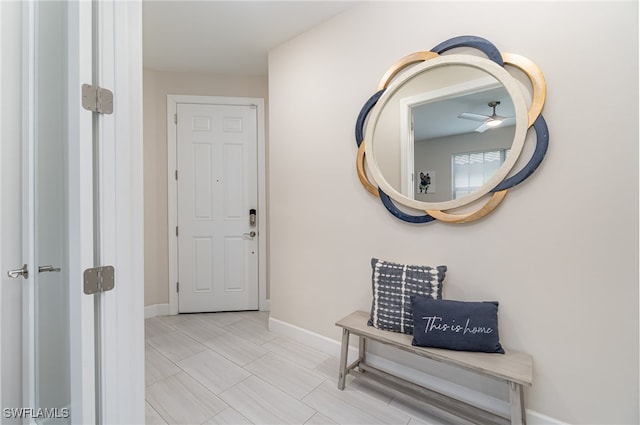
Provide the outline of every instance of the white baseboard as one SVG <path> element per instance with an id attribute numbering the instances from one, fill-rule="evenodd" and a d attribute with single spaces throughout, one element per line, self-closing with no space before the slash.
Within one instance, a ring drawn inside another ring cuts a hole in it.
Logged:
<path id="1" fill-rule="evenodd" d="M 499 413 L 509 414 L 509 405 L 506 401 L 431 375 L 419 370 L 374 354 L 368 354 L 367 361 L 373 366 L 418 383 L 428 382 L 431 389 L 454 396 L 459 399 Z M 269 329 L 275 332 L 307 345 L 334 357 L 340 357 L 340 342 L 277 319 L 269 317 Z M 569 425 L 563 422 L 534 411 L 527 409 L 526 417 L 528 425 Z M 349 346 L 349 363 L 357 358 L 358 352 L 357 347 Z"/>
<path id="2" fill-rule="evenodd" d="M 144 315 L 145 319 L 152 318 L 158 316 L 162 316 L 169 315 L 169 303 L 165 304 L 158 304 L 147 306 L 145 306 Z"/>
<path id="3" fill-rule="evenodd" d="M 527 410 L 527 424 L 530 425 L 569 425 L 569 424 L 550 417 L 537 412 L 531 410 Z"/>
<path id="4" fill-rule="evenodd" d="M 340 356 L 340 343 L 332 339 L 312 332 L 294 325 L 269 317 L 269 330 L 288 337 L 331 356 L 336 357 Z M 350 347 L 350 357 L 356 358 L 357 354 L 357 349 Z"/>

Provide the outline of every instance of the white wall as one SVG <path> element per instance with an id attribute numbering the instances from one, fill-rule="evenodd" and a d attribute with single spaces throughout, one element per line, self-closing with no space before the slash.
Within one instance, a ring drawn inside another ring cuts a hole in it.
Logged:
<path id="1" fill-rule="evenodd" d="M 225 76 L 212 74 L 163 72 L 145 68 L 144 73 L 144 198 L 145 212 L 144 219 L 145 225 L 145 306 L 169 304 L 168 235 L 167 142 L 167 94 L 264 98 L 267 103 L 267 76 Z"/>
<path id="2" fill-rule="evenodd" d="M 23 279 L 9 279 L 6 274 L 7 270 L 21 268 L 23 260 L 22 250 L 21 189 L 21 130 L 22 38 L 22 7 L 20 2 L 0 2 L 0 66 L 0 109 L 2 113 L 0 117 L 0 190 L 2 207 L 0 211 L 0 327 L 1 346 L 0 351 L 0 381 L 0 407 L 22 407 L 22 291 Z M 2 423 L 20 423 L 20 420 L 3 419 Z"/>
<path id="3" fill-rule="evenodd" d="M 356 309 L 370 308 L 370 258 L 374 256 L 400 262 L 449 266 L 444 296 L 451 299 L 500 301 L 500 335 L 505 346 L 531 353 L 534 359 L 534 386 L 526 392 L 527 408 L 568 423 L 638 423 L 638 7 L 637 2 L 365 2 L 270 52 L 269 70 L 270 118 L 270 245 L 271 317 L 337 340 L 340 334 L 334 321 Z M 407 53 L 429 49 L 450 37 L 467 34 L 478 35 L 493 41 L 501 51 L 519 53 L 534 61 L 545 74 L 549 92 L 543 113 L 550 127 L 550 146 L 547 157 L 535 175 L 511 192 L 501 206 L 484 220 L 466 225 L 452 225 L 438 222 L 416 227 L 396 220 L 360 184 L 354 167 L 356 152 L 354 128 L 357 115 L 387 69 Z"/>

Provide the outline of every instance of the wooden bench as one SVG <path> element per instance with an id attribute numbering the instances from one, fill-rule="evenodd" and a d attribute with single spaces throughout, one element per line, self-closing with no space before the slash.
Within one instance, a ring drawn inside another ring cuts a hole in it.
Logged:
<path id="1" fill-rule="evenodd" d="M 366 324 L 370 314 L 359 310 L 338 321 L 336 325 L 343 329 L 339 372 L 338 389 L 344 390 L 346 377 L 350 373 L 357 376 L 364 376 L 383 381 L 389 385 L 417 393 L 424 402 L 435 407 L 442 413 L 455 416 L 475 424 L 496 423 L 526 424 L 523 385 L 532 385 L 532 357 L 527 354 L 507 349 L 505 354 L 470 352 L 411 346 L 412 336 L 378 329 Z M 367 340 L 376 341 L 424 357 L 446 364 L 456 366 L 483 375 L 492 377 L 508 384 L 510 408 L 510 417 L 498 414 L 438 392 L 424 385 L 420 385 L 376 368 L 366 363 Z M 347 362 L 350 334 L 358 335 L 359 339 L 359 358 L 348 366 Z"/>

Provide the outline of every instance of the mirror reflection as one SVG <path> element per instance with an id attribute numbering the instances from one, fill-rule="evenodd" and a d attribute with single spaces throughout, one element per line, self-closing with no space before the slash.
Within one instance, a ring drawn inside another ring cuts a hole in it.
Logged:
<path id="1" fill-rule="evenodd" d="M 509 153 L 515 136 L 515 112 L 513 102 L 507 91 L 497 79 L 481 69 L 461 64 L 449 64 L 428 69 L 413 76 L 388 98 L 375 122 L 370 141 L 373 155 L 381 174 L 391 187 L 409 199 L 427 202 L 439 202 L 458 199 L 479 189 L 498 171 Z"/>

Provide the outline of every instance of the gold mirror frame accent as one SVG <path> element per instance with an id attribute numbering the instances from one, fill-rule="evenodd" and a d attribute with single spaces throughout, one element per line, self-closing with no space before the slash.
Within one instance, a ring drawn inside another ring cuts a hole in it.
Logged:
<path id="1" fill-rule="evenodd" d="M 412 223 L 423 223 L 437 220 L 452 223 L 468 223 L 484 217 L 493 211 L 504 199 L 509 189 L 529 177 L 542 161 L 548 146 L 548 130 L 541 113 L 546 97 L 546 86 L 543 74 L 531 60 L 513 53 L 500 53 L 493 44 L 482 38 L 470 36 L 462 36 L 445 41 L 431 50 L 412 53 L 402 58 L 387 71 L 382 78 L 376 94 L 372 96 L 362 109 L 356 125 L 356 137 L 358 144 L 356 167 L 359 179 L 367 191 L 381 199 L 386 208 L 399 219 Z M 428 61 L 439 62 L 436 58 L 442 58 L 441 54 L 456 47 L 472 47 L 480 50 L 487 55 L 488 60 L 471 54 L 464 61 L 456 56 L 455 60 L 443 59 L 433 67 L 452 63 L 469 64 L 485 70 L 503 84 L 516 103 L 524 100 L 523 94 L 514 90 L 515 79 L 511 75 L 512 82 L 504 78 L 503 73 L 496 77 L 494 65 L 483 65 L 482 61 L 492 61 L 503 67 L 507 65 L 513 66 L 524 72 L 531 84 L 533 93 L 531 103 L 523 117 L 521 112 L 516 107 L 516 127 L 525 125 L 524 132 L 517 130 L 514 139 L 517 152 L 496 180 L 504 179 L 492 189 L 476 195 L 462 202 L 426 203 L 421 204 L 442 204 L 442 208 L 422 208 L 417 202 L 405 197 L 389 186 L 377 168 L 371 153 L 371 148 L 365 141 L 363 134 L 364 123 L 370 111 L 374 110 L 373 118 L 374 122 L 384 105 L 385 93 L 391 87 L 391 95 L 400 86 L 425 69 L 429 70 L 433 64 L 423 64 Z M 527 132 L 534 127 L 537 134 L 537 145 L 531 160 L 517 173 L 511 177 L 506 177 L 520 155 Z M 481 198 L 489 197 L 480 207 L 470 212 L 457 213 L 450 211 L 468 205 Z M 407 213 L 396 206 L 391 199 L 406 207 L 426 212 L 427 216 L 415 216 Z M 394 81 L 402 71 L 417 64 L 423 65 L 413 72 L 408 71 Z M 370 172 L 373 178 L 373 183 L 367 175 L 365 163 L 369 165 Z M 382 189 L 388 189 L 389 195 Z"/>
<path id="2" fill-rule="evenodd" d="M 374 195 L 374 196 L 379 197 L 378 188 L 369 181 L 365 171 L 365 145 L 364 140 L 358 148 L 356 163 L 357 170 L 358 176 L 365 189 Z"/>

